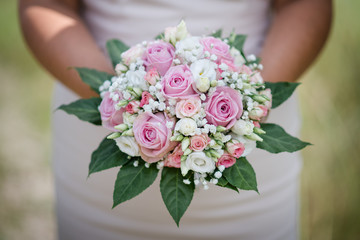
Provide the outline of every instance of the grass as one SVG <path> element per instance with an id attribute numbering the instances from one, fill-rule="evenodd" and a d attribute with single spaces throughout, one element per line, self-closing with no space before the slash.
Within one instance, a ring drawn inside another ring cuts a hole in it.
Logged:
<path id="1" fill-rule="evenodd" d="M 360 186 L 360 149 L 358 139 L 360 135 L 360 109 L 358 105 L 360 101 L 360 86 L 359 82 L 360 70 L 360 23 L 357 11 L 360 7 L 360 0 L 336 0 L 335 5 L 335 20 L 331 36 L 326 47 L 311 69 L 302 78 L 303 85 L 299 88 L 303 118 L 303 126 L 302 139 L 315 144 L 303 151 L 304 159 L 304 166 L 302 174 L 302 192 L 301 231 L 303 240 L 321 240 L 325 239 L 342 240 L 360 239 Z M 0 115 L 1 119 L 0 132 L 0 239 L 53 239 L 55 230 L 52 193 L 53 188 L 49 157 L 50 126 L 49 122 L 52 85 L 51 78 L 43 72 L 24 47 L 18 27 L 16 12 L 16 1 L 4 0 L 0 2 L 0 73 L 2 78 L 0 92 Z"/>

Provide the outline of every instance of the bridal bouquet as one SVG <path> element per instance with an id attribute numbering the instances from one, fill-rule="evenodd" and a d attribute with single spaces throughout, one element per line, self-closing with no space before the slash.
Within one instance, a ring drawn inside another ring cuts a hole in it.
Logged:
<path id="1" fill-rule="evenodd" d="M 89 167 L 89 174 L 114 167 L 120 167 L 115 184 L 113 199 L 113 207 L 138 195 L 152 184 L 161 170 L 160 189 L 164 203 L 177 225 L 192 200 L 194 191 L 197 186 L 208 190 L 210 184 L 235 190 L 257 190 L 256 174 L 246 158 L 256 146 L 272 153 L 293 152 L 301 149 L 309 144 L 287 134 L 280 126 L 264 122 L 271 108 L 275 108 L 290 96 L 298 84 L 294 83 L 264 83 L 260 73 L 262 66 L 254 55 L 246 56 L 242 50 L 246 36 L 233 33 L 227 38 L 221 38 L 222 32 L 218 31 L 209 36 L 190 36 L 183 21 L 177 26 L 168 28 L 152 42 L 145 41 L 130 48 L 118 40 L 110 40 L 107 44 L 107 49 L 115 69 L 117 76 L 87 68 L 76 68 L 83 81 L 99 94 L 100 98 L 82 99 L 59 108 L 70 114 L 74 114 L 80 119 L 107 128 L 111 132 L 93 153 Z"/>

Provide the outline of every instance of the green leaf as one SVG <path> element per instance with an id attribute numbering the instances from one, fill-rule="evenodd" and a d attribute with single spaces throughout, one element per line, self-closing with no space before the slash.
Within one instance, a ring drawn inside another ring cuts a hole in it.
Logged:
<path id="1" fill-rule="evenodd" d="M 160 40 L 164 39 L 164 33 L 162 33 L 158 34 L 155 38 L 155 40 Z"/>
<path id="2" fill-rule="evenodd" d="M 108 41 L 107 41 L 106 45 L 107 51 L 109 55 L 112 62 L 114 69 L 116 65 L 121 62 L 121 54 L 130 48 L 127 45 L 121 41 L 117 39 L 113 39 Z"/>
<path id="3" fill-rule="evenodd" d="M 119 166 L 126 164 L 129 160 L 128 155 L 120 151 L 120 150 L 116 144 L 115 140 L 104 138 L 104 139 L 100 144 L 98 148 L 92 153 L 91 160 L 89 167 L 89 176 L 93 173 Z"/>
<path id="4" fill-rule="evenodd" d="M 223 174 L 228 182 L 232 185 L 240 189 L 247 190 L 254 190 L 258 192 L 257 186 L 256 175 L 252 167 L 245 157 L 240 157 L 242 158 L 237 159 L 236 163 L 232 166 L 224 170 Z"/>
<path id="5" fill-rule="evenodd" d="M 100 113 L 98 109 L 98 107 L 102 101 L 101 98 L 92 98 L 88 99 L 81 99 L 71 103 L 67 105 L 61 105 L 58 109 L 62 110 L 69 114 L 75 115 L 76 116 L 81 120 L 89 122 L 96 125 L 101 125 L 101 118 Z"/>
<path id="6" fill-rule="evenodd" d="M 221 187 L 228 188 L 235 191 L 239 193 L 239 189 L 238 191 L 237 187 L 234 186 L 228 182 L 225 178 L 226 177 L 222 177 L 218 179 L 218 182 L 219 183 L 215 184 Z"/>
<path id="7" fill-rule="evenodd" d="M 178 226 L 181 218 L 190 204 L 193 197 L 195 187 L 193 182 L 187 185 L 183 181 L 183 177 L 180 169 L 175 168 L 163 167 L 162 174 L 160 184 L 160 189 L 162 196 L 164 202 L 170 214 Z"/>
<path id="8" fill-rule="evenodd" d="M 113 208 L 121 203 L 126 201 L 138 195 L 150 186 L 155 180 L 157 176 L 159 170 L 157 169 L 156 164 L 151 164 L 148 169 L 145 165 L 145 161 L 141 160 L 136 168 L 132 161 L 125 165 L 121 167 L 116 180 L 114 189 L 113 200 Z"/>
<path id="9" fill-rule="evenodd" d="M 245 41 L 247 37 L 246 35 L 242 35 L 239 34 L 235 35 L 235 36 L 234 40 L 231 45 L 240 51 L 242 51 Z"/>
<path id="10" fill-rule="evenodd" d="M 214 37 L 215 38 L 221 38 L 222 34 L 222 29 L 218 29 L 218 30 L 211 34 L 210 36 Z"/>
<path id="11" fill-rule="evenodd" d="M 296 88 L 296 87 L 300 85 L 300 83 L 286 82 L 276 82 L 278 83 L 265 82 L 265 84 L 266 88 L 270 88 L 271 89 L 272 97 L 272 108 L 276 108 L 290 97 Z"/>
<path id="12" fill-rule="evenodd" d="M 106 80 L 112 80 L 110 79 L 114 76 L 110 74 L 105 72 L 98 71 L 94 69 L 82 68 L 75 68 L 80 76 L 83 82 L 84 82 L 92 88 L 95 92 L 100 93 L 99 88 Z"/>
<path id="13" fill-rule="evenodd" d="M 275 124 L 267 123 L 262 123 L 261 128 L 267 133 L 262 135 L 263 141 L 261 142 L 257 142 L 257 147 L 265 150 L 271 153 L 290 152 L 294 152 L 302 149 L 308 145 L 312 145 L 310 143 L 304 142 L 295 137 L 292 136 L 285 132 L 283 128 Z"/>

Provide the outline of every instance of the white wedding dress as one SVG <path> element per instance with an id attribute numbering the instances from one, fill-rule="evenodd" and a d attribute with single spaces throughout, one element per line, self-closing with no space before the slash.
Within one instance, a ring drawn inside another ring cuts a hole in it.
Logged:
<path id="1" fill-rule="evenodd" d="M 298 181 L 301 164 L 301 159 L 299 153 L 270 154 L 261 150 L 256 150 L 247 158 L 256 171 L 260 195 L 253 191 L 242 191 L 238 194 L 231 190 L 213 186 L 208 190 L 196 190 L 191 204 L 182 219 L 178 229 L 162 201 L 159 186 L 159 179 L 148 189 L 135 198 L 111 209 L 113 189 L 118 167 L 97 173 L 87 178 L 88 166 L 92 151 L 96 149 L 101 141 L 109 132 L 105 129 L 80 121 L 75 117 L 62 111 L 56 111 L 53 116 L 53 164 L 55 176 L 58 230 L 60 240 L 84 239 L 89 240 L 116 240 L 121 239 L 130 240 L 151 239 L 155 240 L 172 239 L 211 239 L 272 240 L 279 239 L 286 240 L 297 239 L 298 231 L 299 190 Z M 185 19 L 191 35 L 202 35 L 221 28 L 227 33 L 234 29 L 239 33 L 247 34 L 248 38 L 245 47 L 246 53 L 259 53 L 271 19 L 270 0 L 183 0 L 179 1 L 159 0 L 85 0 L 83 12 L 84 19 L 102 50 L 107 39 L 118 38 L 130 45 L 151 39 L 168 26 L 175 26 L 181 19 Z M 289 134 L 298 135 L 300 120 L 296 97 L 292 97 L 285 104 L 271 111 L 268 121 L 282 125 Z M 58 82 L 55 87 L 53 107 L 72 102 L 78 97 Z"/>

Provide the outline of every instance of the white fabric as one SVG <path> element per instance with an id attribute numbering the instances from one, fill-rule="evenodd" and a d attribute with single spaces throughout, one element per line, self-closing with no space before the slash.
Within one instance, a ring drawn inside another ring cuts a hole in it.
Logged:
<path id="1" fill-rule="evenodd" d="M 135 198 L 112 209 L 112 192 L 118 169 L 112 169 L 94 174 L 87 180 L 87 171 L 91 154 L 108 132 L 100 127 L 93 126 L 61 111 L 56 111 L 53 116 L 53 163 L 55 175 L 59 240 L 82 239 L 93 240 L 98 239 L 106 240 L 119 239 L 133 240 L 148 239 L 240 239 L 245 240 L 274 239 L 297 239 L 298 209 L 298 177 L 301 166 L 301 159 L 299 153 L 285 153 L 274 155 L 261 150 L 255 150 L 248 159 L 256 171 L 260 195 L 254 192 L 241 191 L 239 195 L 231 190 L 213 186 L 208 191 L 196 190 L 192 203 L 177 228 L 162 201 L 159 189 L 159 179 L 148 189 Z M 270 19 L 269 0 L 184 0 L 180 1 L 158 0 L 86 0 L 83 13 L 87 23 L 98 43 L 103 48 L 107 39 L 120 38 L 130 45 L 146 40 L 150 40 L 166 27 L 176 25 L 183 17 L 186 21 L 190 32 L 194 35 L 206 34 L 211 29 L 223 28 L 226 34 L 236 28 L 236 32 L 250 35 L 245 47 L 246 53 L 259 53 Z M 271 112 L 268 121 L 282 125 L 291 135 L 297 135 L 300 125 L 296 96 L 291 98 L 284 104 Z M 77 100 L 77 96 L 59 83 L 55 86 L 54 107 Z"/>

